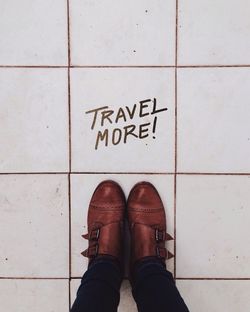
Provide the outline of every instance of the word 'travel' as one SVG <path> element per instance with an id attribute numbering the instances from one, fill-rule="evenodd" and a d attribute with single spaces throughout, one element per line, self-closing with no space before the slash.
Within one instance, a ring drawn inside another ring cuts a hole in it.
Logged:
<path id="1" fill-rule="evenodd" d="M 154 140 L 155 138 L 156 127 L 157 121 L 157 117 L 156 115 L 169 109 L 167 107 L 158 109 L 157 108 L 157 102 L 156 98 L 140 101 L 131 108 L 127 106 L 123 107 L 119 107 L 116 112 L 108 106 L 104 106 L 93 109 L 85 112 L 88 114 L 92 114 L 92 120 L 91 129 L 94 130 L 98 127 L 105 127 L 105 129 L 98 130 L 95 145 L 95 149 L 97 150 L 101 142 L 103 142 L 105 146 L 113 145 L 117 145 L 121 142 L 125 144 L 128 142 L 128 137 L 139 139 L 144 139 L 148 137 L 151 129 L 153 136 Z M 136 117 L 143 118 L 150 115 L 154 116 L 153 121 L 151 122 L 142 123 L 137 125 L 130 122 Z M 118 127 L 119 122 L 127 123 L 131 123 L 122 127 Z M 113 129 L 108 129 L 108 125 L 109 126 L 113 124 L 117 124 L 117 127 Z"/>

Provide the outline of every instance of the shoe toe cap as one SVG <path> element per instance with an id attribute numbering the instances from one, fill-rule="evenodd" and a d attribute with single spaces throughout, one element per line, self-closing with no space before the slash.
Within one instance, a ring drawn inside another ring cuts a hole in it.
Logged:
<path id="1" fill-rule="evenodd" d="M 101 182 L 97 187 L 92 197 L 91 202 L 93 204 L 97 206 L 101 205 L 102 206 L 115 206 L 124 205 L 125 201 L 123 192 L 120 186 L 115 182 L 111 180 L 108 180 Z"/>
<path id="2" fill-rule="evenodd" d="M 131 191 L 129 197 L 129 205 L 131 208 L 138 209 L 149 209 L 151 210 L 156 209 L 163 208 L 163 204 L 160 196 L 155 188 L 151 183 L 144 181 L 135 185 L 133 189 Z"/>

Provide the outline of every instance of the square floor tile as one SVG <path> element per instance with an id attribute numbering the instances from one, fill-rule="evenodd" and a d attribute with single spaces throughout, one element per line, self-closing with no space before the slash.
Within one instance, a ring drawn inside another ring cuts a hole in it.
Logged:
<path id="1" fill-rule="evenodd" d="M 58 311 L 63 312 L 69 312 L 69 297 L 68 292 L 69 284 L 67 280 L 0 280 L 0 294 L 1 310 L 9 312 L 25 312 L 29 311 L 38 312 L 54 312 Z"/>
<path id="2" fill-rule="evenodd" d="M 0 175 L 0 213 L 1 217 L 0 236 L 4 238 L 0 243 L 0 251 L 1 255 L 0 268 L 0 277 L 68 277 L 69 240 L 68 209 L 68 180 L 66 175 Z"/>
<path id="3" fill-rule="evenodd" d="M 131 188 L 132 188 L 135 183 L 145 180 L 154 184 L 158 190 L 162 198 L 166 210 L 168 233 L 174 236 L 174 175 L 105 175 L 101 174 L 95 175 L 86 175 L 79 174 L 75 175 L 71 175 L 71 213 L 72 231 L 71 235 L 72 255 L 72 277 L 81 277 L 87 268 L 88 260 L 81 255 L 81 252 L 87 248 L 87 240 L 82 239 L 81 235 L 87 233 L 87 216 L 89 203 L 93 193 L 98 184 L 104 180 L 111 179 L 119 183 L 123 189 L 127 198 Z M 173 272 L 174 264 L 174 259 L 172 258 L 167 263 L 169 270 Z M 168 249 L 173 253 L 174 241 L 168 241 Z"/>
<path id="4" fill-rule="evenodd" d="M 184 0 L 179 0 L 179 20 L 178 43 L 178 63 L 182 65 L 211 65 L 250 64 L 250 58 L 249 54 L 250 44 L 249 36 L 250 32 L 249 16 L 250 4 L 249 0 L 228 0 L 230 1 L 219 0 L 212 2 L 208 0 L 199 1 L 193 0 L 188 1 Z"/>
<path id="5" fill-rule="evenodd" d="M 244 311 L 248 311 L 249 307 L 250 280 L 177 280 L 177 286 L 187 305 L 191 312 L 218 312 L 225 311 L 229 312 Z"/>
<path id="6" fill-rule="evenodd" d="M 120 293 L 120 301 L 118 309 L 118 312 L 137 312 L 137 310 L 135 302 L 132 296 L 130 283 L 129 282 L 128 280 L 124 280 L 121 286 Z M 81 280 L 79 279 L 73 279 L 70 284 L 71 286 L 71 306 L 72 306 L 74 302 L 76 297 L 76 293 L 80 285 Z"/>
<path id="7" fill-rule="evenodd" d="M 250 172 L 250 137 L 249 126 L 250 106 L 248 101 L 250 93 L 250 68 L 226 68 L 220 69 L 184 69 L 178 70 L 178 172 L 224 172 L 228 173 L 233 172 Z"/>
<path id="8" fill-rule="evenodd" d="M 175 61 L 175 19 L 176 13 L 174 0 L 165 1 L 161 0 L 154 1 L 150 0 L 145 1 L 141 0 L 137 1 L 129 0 L 125 2 L 121 0 L 88 1 L 72 0 L 70 4 L 71 48 L 72 63 L 75 65 L 174 65 Z"/>
<path id="9" fill-rule="evenodd" d="M 68 171 L 68 115 L 67 82 L 67 70 L 63 69 L 18 69 L 0 69 L 0 117 L 1 123 L 0 144 L 1 148 L 0 159 L 0 172 L 35 172 Z"/>
<path id="10" fill-rule="evenodd" d="M 71 71 L 71 91 L 72 131 L 72 171 L 97 172 L 174 172 L 174 69 L 128 69 L 124 68 L 108 69 L 95 69 L 75 69 Z M 107 107 L 94 112 L 88 112 L 102 107 Z M 168 109 L 157 113 L 160 109 Z M 155 128 L 153 120 L 157 120 Z"/>
<path id="11" fill-rule="evenodd" d="M 241 278 L 250 277 L 250 250 L 248 247 L 250 243 L 250 230 L 249 226 L 250 212 L 249 208 L 250 196 L 250 176 L 178 176 L 177 183 L 177 208 L 176 216 L 177 220 L 176 249 L 177 247 L 176 263 L 177 277 L 197 277 L 230 278 Z"/>
<path id="12" fill-rule="evenodd" d="M 0 65 L 67 65 L 67 5 L 66 1 L 54 0 L 35 0 L 25 0 L 21 1 L 15 0 L 1 1 L 0 9 Z"/>

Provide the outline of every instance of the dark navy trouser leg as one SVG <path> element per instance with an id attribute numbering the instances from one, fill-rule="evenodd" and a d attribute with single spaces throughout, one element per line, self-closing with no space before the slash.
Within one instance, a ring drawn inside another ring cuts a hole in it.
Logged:
<path id="1" fill-rule="evenodd" d="M 166 270 L 164 266 L 160 261 L 154 259 L 150 259 L 141 262 L 136 268 L 134 275 L 133 289 L 132 292 L 138 308 L 138 312 L 188 312 L 188 309 L 176 287 L 171 273 Z M 122 279 L 121 271 L 115 262 L 109 259 L 100 259 L 94 261 L 82 278 L 82 281 L 77 293 L 77 297 L 70 312 L 117 312 L 117 308 L 119 304 L 120 298 L 119 292 Z"/>
<path id="2" fill-rule="evenodd" d="M 160 261 L 154 260 L 145 260 L 138 265 L 136 269 L 134 277 L 133 290 L 133 295 L 138 307 L 138 312 L 188 312 L 188 309 L 175 285 L 175 283 L 172 274 L 166 270 L 164 266 Z"/>
<path id="3" fill-rule="evenodd" d="M 72 307 L 71 312 L 116 312 L 119 304 L 120 298 L 119 292 L 122 279 L 120 270 L 113 260 L 102 259 L 104 260 L 98 259 L 100 260 L 94 262 L 89 268 L 84 275 L 82 279 L 81 284 L 77 292 L 77 297 Z"/>

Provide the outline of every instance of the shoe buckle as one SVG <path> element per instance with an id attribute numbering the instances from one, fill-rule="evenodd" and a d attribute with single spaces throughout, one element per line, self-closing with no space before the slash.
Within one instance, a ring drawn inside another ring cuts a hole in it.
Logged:
<path id="1" fill-rule="evenodd" d="M 100 234 L 100 228 L 96 229 L 95 229 L 91 231 L 89 239 L 92 240 L 96 240 L 96 242 L 99 238 Z"/>
<path id="2" fill-rule="evenodd" d="M 96 244 L 95 249 L 95 256 L 97 256 L 99 247 L 99 244 Z"/>
<path id="3" fill-rule="evenodd" d="M 165 232 L 161 231 L 158 229 L 156 229 L 155 232 L 155 236 L 156 242 L 164 241 L 165 239 L 165 234 L 164 236 Z"/>
<path id="4" fill-rule="evenodd" d="M 157 246 L 156 247 L 156 253 L 157 257 L 166 259 L 167 257 L 167 252 L 165 248 L 161 248 Z"/>

